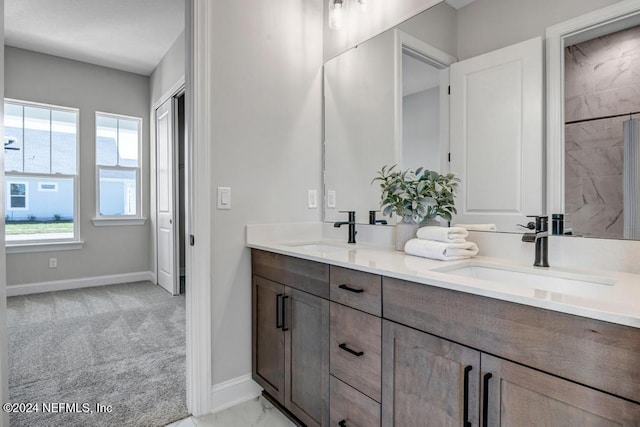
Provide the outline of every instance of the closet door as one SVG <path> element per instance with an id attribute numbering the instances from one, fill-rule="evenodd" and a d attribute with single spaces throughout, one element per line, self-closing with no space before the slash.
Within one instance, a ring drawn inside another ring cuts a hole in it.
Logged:
<path id="1" fill-rule="evenodd" d="M 526 223 L 525 215 L 538 215 L 544 213 L 543 194 L 543 84 L 542 38 L 537 38 L 456 63 L 451 65 L 451 115 L 450 119 L 451 151 L 450 170 L 462 180 L 456 200 L 457 215 L 452 223 L 495 223 L 500 231 L 515 231 L 517 223 Z"/>

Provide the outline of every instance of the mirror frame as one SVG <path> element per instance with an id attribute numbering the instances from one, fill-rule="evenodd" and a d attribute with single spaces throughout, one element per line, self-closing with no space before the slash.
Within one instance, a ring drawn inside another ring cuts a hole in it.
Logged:
<path id="1" fill-rule="evenodd" d="M 640 0 L 624 0 L 617 3 L 546 28 L 546 73 L 547 121 L 546 125 L 547 145 L 546 168 L 547 214 L 564 213 L 565 209 L 564 144 L 564 52 L 565 46 L 596 38 L 629 27 L 624 23 L 631 19 L 640 20 Z"/>

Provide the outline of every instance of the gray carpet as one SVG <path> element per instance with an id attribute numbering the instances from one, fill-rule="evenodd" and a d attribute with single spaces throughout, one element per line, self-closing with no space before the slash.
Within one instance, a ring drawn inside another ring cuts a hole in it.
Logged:
<path id="1" fill-rule="evenodd" d="M 87 403 L 94 412 L 96 403 L 112 406 L 112 413 L 51 413 L 11 414 L 10 419 L 11 426 L 161 426 L 189 416 L 186 408 L 185 295 L 173 297 L 149 281 L 7 298 L 8 313 L 9 363 L 10 398 L 12 402 L 65 403 Z"/>

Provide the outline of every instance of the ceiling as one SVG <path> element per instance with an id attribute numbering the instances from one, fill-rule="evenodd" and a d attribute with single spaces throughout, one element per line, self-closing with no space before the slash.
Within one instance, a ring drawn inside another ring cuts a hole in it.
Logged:
<path id="1" fill-rule="evenodd" d="M 5 0 L 5 44 L 16 47 L 149 76 L 184 28 L 185 12 L 185 0 Z"/>

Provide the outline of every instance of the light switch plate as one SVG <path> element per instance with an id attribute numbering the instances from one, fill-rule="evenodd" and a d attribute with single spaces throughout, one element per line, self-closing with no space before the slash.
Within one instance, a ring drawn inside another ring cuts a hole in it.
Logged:
<path id="1" fill-rule="evenodd" d="M 231 187 L 217 187 L 217 208 L 220 209 L 227 209 L 225 210 L 231 209 Z"/>
<path id="2" fill-rule="evenodd" d="M 310 189 L 309 191 L 308 189 L 308 208 L 311 209 L 315 209 L 318 207 L 317 198 L 317 190 L 313 189 L 314 190 Z"/>
<path id="3" fill-rule="evenodd" d="M 327 193 L 327 208 L 335 208 L 336 206 L 336 191 L 334 190 L 328 190 Z"/>

